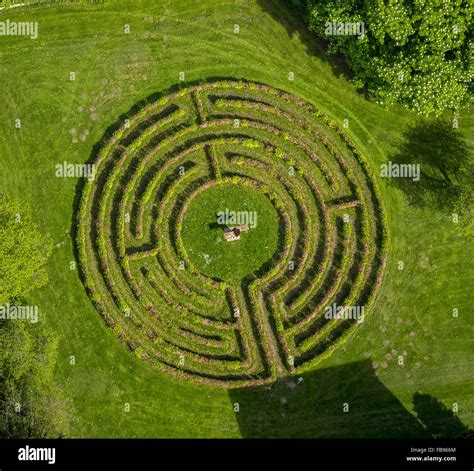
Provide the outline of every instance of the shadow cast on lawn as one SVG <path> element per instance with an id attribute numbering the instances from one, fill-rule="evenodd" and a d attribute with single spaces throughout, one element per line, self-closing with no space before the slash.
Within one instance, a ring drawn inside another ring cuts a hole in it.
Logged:
<path id="1" fill-rule="evenodd" d="M 233 390 L 229 393 L 235 411 L 235 403 L 239 403 L 239 410 L 236 414 L 242 438 L 331 438 L 430 437 L 415 417 L 408 412 L 400 402 L 377 378 L 370 361 L 366 360 L 318 370 L 304 374 L 301 384 L 296 378 L 286 378 L 270 386 Z M 343 412 L 344 404 L 348 404 L 349 412 Z"/>
<path id="2" fill-rule="evenodd" d="M 413 397 L 413 405 L 418 419 L 423 425 L 428 434 L 434 438 L 474 438 L 473 431 L 468 426 L 464 425 L 458 417 L 448 408 L 434 397 L 428 394 L 416 393 Z"/>
<path id="3" fill-rule="evenodd" d="M 298 382 L 298 378 L 286 378 L 268 386 L 230 390 L 229 394 L 234 410 L 239 409 L 235 414 L 243 438 L 436 438 L 467 437 L 471 431 L 449 410 L 432 396 L 418 393 L 413 396 L 413 401 L 416 417 L 406 410 L 403 405 L 377 377 L 370 361 L 366 360 L 313 371 L 302 375 L 303 381 Z M 349 408 L 346 413 L 344 407 Z"/>
<path id="4" fill-rule="evenodd" d="M 406 195 L 410 204 L 418 208 L 451 209 L 459 194 L 459 187 L 472 171 L 472 154 L 462 134 L 448 122 L 439 119 L 430 121 L 423 121 L 407 130 L 404 135 L 404 142 L 400 145 L 397 153 L 388 158 L 394 164 L 420 164 L 420 177 L 418 182 L 410 178 L 391 178 L 390 183 L 403 191 Z"/>

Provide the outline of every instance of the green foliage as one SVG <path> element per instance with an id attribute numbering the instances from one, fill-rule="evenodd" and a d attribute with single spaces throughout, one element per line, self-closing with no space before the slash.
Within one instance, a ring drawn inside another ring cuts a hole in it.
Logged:
<path id="1" fill-rule="evenodd" d="M 340 51 L 345 55 L 355 75 L 354 82 L 359 88 L 367 87 L 368 91 L 374 95 L 381 104 L 390 105 L 399 103 L 421 114 L 439 114 L 446 109 L 458 110 L 472 101 L 472 39 L 474 3 L 464 0 L 441 1 L 423 0 L 394 2 L 389 0 L 308 0 L 309 27 L 319 35 L 329 40 L 331 52 Z M 337 22 L 364 23 L 364 34 L 359 39 L 357 35 L 332 35 L 326 27 L 326 22 Z"/>
<path id="2" fill-rule="evenodd" d="M 61 391 L 56 385 L 53 378 L 53 372 L 56 359 L 57 343 L 56 337 L 46 330 L 41 323 L 31 324 L 24 320 L 5 319 L 0 321 L 0 436 L 14 438 L 32 437 L 36 438 L 59 437 L 66 428 L 67 416 Z M 0 306 L 9 303 L 26 304 L 22 297 L 32 289 L 40 287 L 46 283 L 47 278 L 43 267 L 47 260 L 51 251 L 51 244 L 48 237 L 42 236 L 36 226 L 18 203 L 0 194 Z"/>
<path id="3" fill-rule="evenodd" d="M 36 224 L 34 224 L 21 206 L 4 195 L 0 195 L 0 305 L 6 304 L 10 300 L 24 295 L 34 288 L 42 286 L 46 281 L 46 274 L 43 267 L 51 251 L 51 243 L 48 237 L 41 235 Z"/>
<path id="4" fill-rule="evenodd" d="M 47 438 L 63 436 L 67 429 L 67 409 L 62 392 L 54 381 L 53 372 L 56 361 L 57 339 L 40 324 L 31 325 L 24 321 L 2 320 L 0 324 L 0 399 L 0 436 L 11 438 Z"/>

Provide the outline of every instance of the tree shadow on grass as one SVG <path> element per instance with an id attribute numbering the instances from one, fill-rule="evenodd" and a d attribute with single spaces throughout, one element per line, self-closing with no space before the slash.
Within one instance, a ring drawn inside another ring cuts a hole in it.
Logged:
<path id="1" fill-rule="evenodd" d="M 432 121 L 423 121 L 419 125 L 409 128 L 404 135 L 405 139 L 397 153 L 388 159 L 394 164 L 420 164 L 420 177 L 418 182 L 410 178 L 391 178 L 390 183 L 404 191 L 410 204 L 418 208 L 448 209 L 452 208 L 459 195 L 460 186 L 464 184 L 472 171 L 472 154 L 467 143 L 460 132 L 445 121 L 439 119 Z"/>
<path id="2" fill-rule="evenodd" d="M 230 398 L 234 408 L 235 403 L 239 403 L 239 410 L 236 414 L 241 434 L 245 438 L 416 438 L 426 438 L 430 436 L 415 417 L 408 412 L 400 402 L 377 378 L 370 361 L 366 360 L 314 371 L 302 375 L 303 381 L 299 383 L 297 378 L 286 378 L 270 386 L 230 390 Z M 349 408 L 348 412 L 342 411 L 346 402 Z"/>
<path id="3" fill-rule="evenodd" d="M 258 0 L 258 3 L 262 10 L 268 13 L 286 29 L 287 33 L 290 38 L 297 36 L 305 46 L 308 55 L 317 57 L 324 60 L 330 64 L 333 74 L 338 77 L 342 76 L 350 80 L 353 78 L 353 74 L 346 62 L 345 58 L 342 54 L 328 55 L 327 50 L 328 42 L 318 37 L 308 29 L 308 25 L 305 21 L 304 1 L 301 5 L 295 5 L 289 0 Z"/>
<path id="4" fill-rule="evenodd" d="M 435 438 L 462 438 L 473 437 L 474 431 L 462 423 L 460 419 L 449 409 L 434 397 L 428 394 L 416 393 L 413 397 L 414 408 L 418 419 L 423 425 L 430 437 Z"/>
<path id="5" fill-rule="evenodd" d="M 238 403 L 239 409 L 236 415 L 242 437 L 247 438 L 474 438 L 474 431 L 467 426 L 450 410 L 434 397 L 427 394 L 417 393 L 413 395 L 414 417 L 377 377 L 370 361 L 365 360 L 328 368 L 316 370 L 302 375 L 303 381 L 299 382 L 297 378 L 286 378 L 268 386 L 230 390 L 229 394 L 234 408 Z M 344 405 L 348 406 L 348 411 L 344 412 Z"/>

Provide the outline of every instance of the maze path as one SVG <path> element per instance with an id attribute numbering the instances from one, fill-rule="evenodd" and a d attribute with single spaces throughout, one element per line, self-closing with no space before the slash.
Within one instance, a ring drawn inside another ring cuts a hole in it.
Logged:
<path id="1" fill-rule="evenodd" d="M 386 256 L 385 216 L 378 191 L 365 160 L 349 137 L 333 122 L 312 105 L 288 93 L 262 84 L 229 80 L 204 83 L 175 91 L 146 105 L 122 124 L 104 145 L 96 158 L 97 177 L 85 183 L 77 216 L 78 228 L 77 240 L 81 272 L 86 290 L 107 325 L 140 358 L 176 376 L 231 388 L 268 383 L 280 377 L 305 371 L 331 353 L 359 323 L 353 319 L 331 319 L 324 315 L 327 306 L 362 306 L 368 312 L 381 282 Z M 194 198 L 207 189 L 226 182 L 251 187 L 265 195 L 275 208 L 280 220 L 280 248 L 270 262 L 235 287 L 207 277 L 191 264 L 181 237 L 184 214 Z"/>

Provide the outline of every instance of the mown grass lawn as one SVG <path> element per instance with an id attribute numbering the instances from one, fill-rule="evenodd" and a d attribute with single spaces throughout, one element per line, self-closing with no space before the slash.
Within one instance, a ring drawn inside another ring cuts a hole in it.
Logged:
<path id="1" fill-rule="evenodd" d="M 83 437 L 236 437 L 249 434 L 232 409 L 236 396 L 224 390 L 183 382 L 156 371 L 133 356 L 104 325 L 85 292 L 74 265 L 73 242 L 70 237 L 77 180 L 55 177 L 55 164 L 64 162 L 85 163 L 107 127 L 139 100 L 176 84 L 182 71 L 187 82 L 212 77 L 241 77 L 279 87 L 314 103 L 339 122 L 348 119 L 348 131 L 364 152 L 377 176 L 380 164 L 396 155 L 409 129 L 423 125 L 421 119 L 400 109 L 385 110 L 355 91 L 339 61 L 327 57 L 319 44 L 283 3 L 268 0 L 212 1 L 117 0 L 99 6 L 61 5 L 1 11 L 0 20 L 39 21 L 39 39 L 0 37 L 0 103 L 0 189 L 30 206 L 35 220 L 57 243 L 48 267 L 49 284 L 31 295 L 30 303 L 39 305 L 41 319 L 60 335 L 60 356 L 55 375 L 70 399 L 73 412 L 70 436 Z M 390 234 L 389 258 L 384 281 L 374 308 L 360 329 L 320 369 L 369 360 L 376 368 L 377 379 L 415 416 L 413 397 L 418 392 L 431 395 L 448 408 L 458 403 L 460 421 L 474 428 L 474 331 L 472 318 L 473 242 L 460 236 L 451 217 L 451 208 L 412 204 L 408 190 L 377 177 L 387 212 Z M 363 403 L 365 397 L 375 405 L 350 411 L 342 436 L 396 435 L 386 429 L 391 416 L 390 402 L 377 401 L 378 388 L 361 390 L 357 399 L 346 367 L 337 379 L 349 402 Z M 302 400 L 291 407 L 299 413 L 286 422 L 288 435 L 338 436 L 338 409 L 315 430 L 314 413 L 327 407 L 324 396 L 314 401 Z M 473 145 L 474 117 L 466 111 L 459 118 L 459 131 Z M 261 401 L 245 401 L 246 415 L 261 409 Z M 260 426 L 266 431 L 274 419 L 269 413 L 267 423 Z M 398 364 L 397 354 L 406 352 L 404 364 Z M 130 413 L 123 410 L 125 402 L 131 405 Z M 21 119 L 21 128 L 14 127 L 16 119 Z M 300 411 L 305 407 L 314 408 L 306 414 Z M 296 393 L 287 400 L 300 401 Z M 77 359 L 75 365 L 70 364 L 71 354 Z M 130 26 L 130 33 L 124 33 L 125 24 Z"/>
<path id="2" fill-rule="evenodd" d="M 186 212 L 183 223 L 183 243 L 191 262 L 197 270 L 209 277 L 225 281 L 239 286 L 245 277 L 254 273 L 273 257 L 278 248 L 279 223 L 278 214 L 267 197 L 255 190 L 239 185 L 225 184 L 212 187 L 194 198 Z M 224 240 L 224 228 L 233 224 L 219 224 L 219 215 L 224 222 L 226 216 L 231 222 L 233 216 L 236 221 L 249 226 L 249 231 L 241 234 L 239 240 L 231 241 Z"/>

